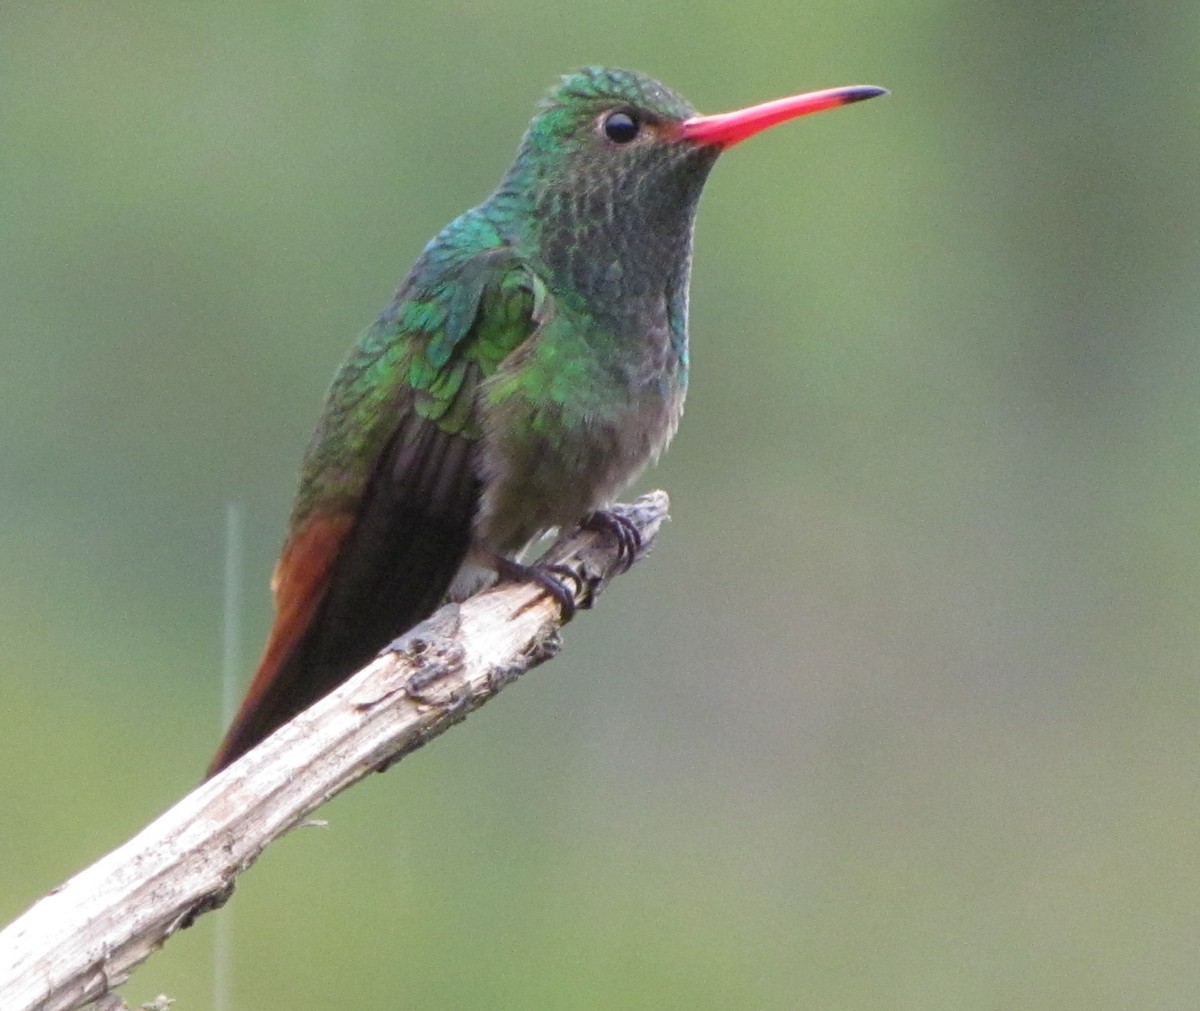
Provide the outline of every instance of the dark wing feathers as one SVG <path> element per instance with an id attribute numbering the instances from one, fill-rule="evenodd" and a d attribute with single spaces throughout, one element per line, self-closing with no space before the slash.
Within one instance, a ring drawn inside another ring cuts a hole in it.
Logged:
<path id="1" fill-rule="evenodd" d="M 439 606 L 470 546 L 472 520 L 480 489 L 474 459 L 478 436 L 475 401 L 478 384 L 532 332 L 536 282 L 512 253 L 494 250 L 424 284 L 408 283 L 379 324 L 368 331 L 335 381 L 321 425 L 309 449 L 290 535 L 275 575 L 276 621 L 252 686 L 208 772 L 211 776 L 338 685 L 390 642 Z M 364 389 L 364 376 L 377 381 L 383 363 L 389 364 L 392 390 Z M 368 459 L 360 477 L 355 474 L 347 447 L 364 447 Z"/>

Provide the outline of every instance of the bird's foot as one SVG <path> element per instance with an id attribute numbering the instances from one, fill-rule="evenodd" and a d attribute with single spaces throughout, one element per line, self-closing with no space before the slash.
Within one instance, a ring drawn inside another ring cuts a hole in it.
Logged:
<path id="1" fill-rule="evenodd" d="M 534 582 L 551 596 L 560 607 L 563 621 L 569 621 L 578 609 L 591 607 L 594 588 L 581 581 L 581 575 L 567 565 L 538 563 L 527 565 L 503 556 L 494 556 L 493 563 L 500 579 L 513 582 Z M 580 528 L 609 534 L 617 541 L 617 562 L 627 572 L 643 548 L 642 536 L 635 524 L 624 515 L 600 508 L 588 514 L 579 524 Z M 564 580 L 568 580 L 576 587 L 573 592 Z"/>
<path id="2" fill-rule="evenodd" d="M 546 591 L 560 607 L 563 622 L 569 621 L 573 617 L 577 607 L 574 592 L 562 581 L 565 577 L 577 583 L 578 577 L 569 567 L 562 565 L 526 565 L 502 556 L 496 558 L 496 570 L 501 579 L 514 582 L 533 582 Z"/>
<path id="3" fill-rule="evenodd" d="M 643 544 L 640 532 L 634 523 L 627 516 L 607 510 L 601 509 L 588 514 L 580 524 L 580 528 L 609 533 L 616 539 L 618 546 L 618 562 L 623 564 L 623 571 L 628 571 L 640 552 Z"/>

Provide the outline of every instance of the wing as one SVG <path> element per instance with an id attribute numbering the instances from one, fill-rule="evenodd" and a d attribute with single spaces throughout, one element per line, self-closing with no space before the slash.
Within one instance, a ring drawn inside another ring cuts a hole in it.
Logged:
<path id="1" fill-rule="evenodd" d="M 478 384 L 531 334 L 544 292 L 538 279 L 509 249 L 501 248 L 432 269 L 426 253 L 379 321 L 364 334 L 335 379 L 307 453 L 287 539 L 272 581 L 277 613 L 260 664 L 246 696 L 207 774 L 213 775 L 365 665 L 385 645 L 439 607 L 469 547 L 479 484 L 473 460 L 479 433 L 475 402 Z"/>

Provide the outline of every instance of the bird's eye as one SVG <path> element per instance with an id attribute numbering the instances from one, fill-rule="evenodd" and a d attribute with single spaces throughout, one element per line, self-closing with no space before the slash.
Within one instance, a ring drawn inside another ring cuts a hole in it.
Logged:
<path id="1" fill-rule="evenodd" d="M 607 138 L 615 144 L 626 144 L 632 141 L 637 137 L 640 130 L 640 124 L 634 116 L 626 112 L 616 111 L 606 116 L 603 122 L 603 129 Z"/>

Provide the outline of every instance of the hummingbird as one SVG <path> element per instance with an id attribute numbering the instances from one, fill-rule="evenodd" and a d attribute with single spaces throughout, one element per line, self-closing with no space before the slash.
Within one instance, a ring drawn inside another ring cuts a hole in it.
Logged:
<path id="1" fill-rule="evenodd" d="M 276 616 L 249 691 L 209 768 L 211 777 L 361 668 L 385 646 L 448 600 L 460 600 L 496 579 L 534 579 L 557 598 L 569 618 L 573 600 L 551 572 L 519 560 L 524 549 L 548 531 L 584 522 L 610 526 L 627 547 L 632 536 L 604 507 L 669 445 L 681 417 L 688 378 L 688 309 L 693 223 L 702 187 L 720 152 L 767 128 L 799 116 L 887 94 L 881 87 L 851 86 L 801 94 L 723 114 L 701 115 L 681 96 L 646 75 L 592 66 L 563 77 L 541 103 L 511 165 L 490 197 L 449 224 L 428 243 L 382 315 L 360 337 L 334 378 L 303 460 L 298 491 L 272 584 Z"/>

